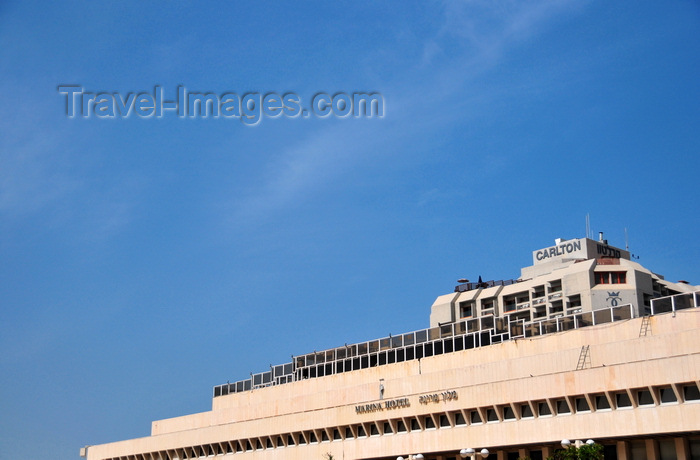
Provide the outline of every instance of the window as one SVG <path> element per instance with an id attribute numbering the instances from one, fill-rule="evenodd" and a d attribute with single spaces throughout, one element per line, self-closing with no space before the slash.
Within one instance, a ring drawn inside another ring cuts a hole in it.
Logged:
<path id="1" fill-rule="evenodd" d="M 576 398 L 575 399 L 575 405 L 577 413 L 580 412 L 590 412 L 590 408 L 587 401 L 584 397 L 578 397 Z"/>
<path id="2" fill-rule="evenodd" d="M 683 385 L 683 392 L 684 398 L 686 401 L 693 400 L 700 400 L 700 392 L 698 389 L 697 385 L 693 384 Z"/>
<path id="3" fill-rule="evenodd" d="M 581 307 L 582 303 L 581 302 L 581 298 L 580 294 L 576 294 L 568 297 L 568 308 Z"/>
<path id="4" fill-rule="evenodd" d="M 527 404 L 521 404 L 520 408 L 521 412 L 521 418 L 533 418 L 533 413 L 531 407 Z"/>
<path id="5" fill-rule="evenodd" d="M 515 413 L 514 412 L 511 406 L 504 406 L 503 409 L 503 416 L 504 420 L 512 420 L 516 419 Z"/>
<path id="6" fill-rule="evenodd" d="M 547 416 L 552 415 L 552 413 L 550 409 L 548 404 L 545 402 L 539 402 L 538 405 L 538 413 L 540 417 L 543 416 Z"/>
<path id="7" fill-rule="evenodd" d="M 641 406 L 650 405 L 654 405 L 654 401 L 652 397 L 651 392 L 647 389 L 643 390 L 639 390 L 637 393 L 638 404 Z"/>
<path id="8" fill-rule="evenodd" d="M 487 314 L 493 314 L 494 308 L 496 307 L 497 303 L 497 299 L 495 298 L 486 298 L 488 299 L 483 299 L 481 302 L 481 309 L 482 313 Z"/>
<path id="9" fill-rule="evenodd" d="M 626 284 L 626 272 L 594 272 L 595 280 L 595 284 Z"/>
<path id="10" fill-rule="evenodd" d="M 662 387 L 659 392 L 660 392 L 660 402 L 663 403 L 676 403 L 678 402 L 675 394 L 672 388 L 668 387 Z"/>
<path id="11" fill-rule="evenodd" d="M 499 420 L 498 416 L 495 410 L 493 409 L 487 409 L 486 412 L 487 421 L 490 422 L 498 422 Z"/>
<path id="12" fill-rule="evenodd" d="M 449 419 L 448 419 L 447 415 L 443 414 L 441 414 L 439 418 L 439 423 L 440 427 L 450 427 Z"/>
<path id="13" fill-rule="evenodd" d="M 545 295 L 545 290 L 544 285 L 540 285 L 533 288 L 533 298 L 537 298 L 544 297 Z"/>
<path id="14" fill-rule="evenodd" d="M 596 409 L 600 411 L 601 410 L 610 410 L 611 408 L 608 400 L 606 396 L 604 395 L 596 395 L 595 398 Z"/>
<path id="15" fill-rule="evenodd" d="M 509 295 L 504 297 L 504 311 L 508 312 L 510 311 L 514 311 L 516 308 L 516 296 L 514 295 Z"/>
<path id="16" fill-rule="evenodd" d="M 678 458 L 676 454 L 675 444 L 674 440 L 664 439 L 659 440 L 659 456 L 660 460 L 675 460 Z"/>
<path id="17" fill-rule="evenodd" d="M 558 414 L 566 414 L 571 413 L 571 411 L 568 404 L 566 400 L 560 399 L 555 402 L 557 413 Z"/>
<path id="18" fill-rule="evenodd" d="M 474 306 L 474 301 L 468 301 L 466 302 L 461 302 L 460 305 L 460 317 L 462 318 L 469 317 L 473 316 Z"/>
<path id="19" fill-rule="evenodd" d="M 647 460 L 646 444 L 644 440 L 638 441 L 632 441 L 630 444 L 630 452 L 632 460 Z"/>
<path id="20" fill-rule="evenodd" d="M 620 408 L 627 407 L 631 407 L 632 405 L 631 401 L 627 392 L 621 392 L 615 394 L 616 402 L 617 407 Z"/>
<path id="21" fill-rule="evenodd" d="M 560 292 L 562 289 L 562 284 L 561 280 L 555 280 L 550 282 L 549 288 L 549 292 L 551 293 Z"/>
<path id="22" fill-rule="evenodd" d="M 475 411 L 471 411 L 470 416 L 470 420 L 471 424 L 478 424 L 482 423 L 482 420 L 478 412 L 479 411 L 473 410 Z"/>

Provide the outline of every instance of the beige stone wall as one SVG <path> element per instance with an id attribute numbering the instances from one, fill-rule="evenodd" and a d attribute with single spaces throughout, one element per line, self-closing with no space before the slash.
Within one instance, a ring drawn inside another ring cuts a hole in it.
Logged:
<path id="1" fill-rule="evenodd" d="M 454 416 L 459 412 L 467 418 L 472 410 L 482 411 L 511 404 L 552 400 L 558 398 L 700 381 L 700 310 L 693 309 L 651 318 L 651 328 L 646 337 L 640 337 L 641 318 L 527 339 L 520 339 L 486 347 L 383 366 L 214 398 L 212 411 L 153 422 L 152 436 L 143 438 L 89 447 L 88 460 L 116 458 L 142 453 L 166 452 L 170 449 L 247 439 L 261 439 L 273 435 L 314 431 L 320 435 L 324 428 L 368 426 L 376 420 L 394 422 L 431 414 Z M 456 452 L 465 447 L 497 447 L 549 443 L 565 438 L 607 438 L 700 430 L 700 404 L 692 402 L 560 415 L 491 423 L 417 430 L 409 432 L 270 449 L 234 454 L 246 458 L 320 458 L 326 452 L 332 452 L 337 459 L 388 458 L 414 453 Z M 379 402 L 379 379 L 384 379 L 384 400 L 408 398 L 410 407 L 357 414 L 354 406 Z M 422 404 L 418 401 L 421 395 L 439 393 L 448 390 L 457 392 L 458 399 Z M 590 367 L 575 371 L 583 345 L 589 345 Z"/>

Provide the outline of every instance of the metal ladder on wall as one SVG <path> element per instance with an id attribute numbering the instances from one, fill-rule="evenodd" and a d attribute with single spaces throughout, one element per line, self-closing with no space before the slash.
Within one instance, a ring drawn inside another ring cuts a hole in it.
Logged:
<path id="1" fill-rule="evenodd" d="M 650 332 L 651 328 L 650 320 L 650 316 L 646 315 L 647 316 L 643 316 L 642 321 L 640 328 L 639 337 L 647 336 L 648 332 Z"/>
<path id="2" fill-rule="evenodd" d="M 582 346 L 580 353 L 579 358 L 577 365 L 576 370 L 581 370 L 587 367 L 591 367 L 591 361 L 590 357 L 589 352 L 590 345 Z"/>

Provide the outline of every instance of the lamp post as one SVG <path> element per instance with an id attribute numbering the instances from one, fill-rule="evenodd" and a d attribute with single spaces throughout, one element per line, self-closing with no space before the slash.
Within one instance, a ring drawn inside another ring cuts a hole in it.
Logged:
<path id="1" fill-rule="evenodd" d="M 574 441 L 574 445 L 577 449 L 578 448 L 585 444 L 589 446 L 591 446 L 595 444 L 595 442 L 591 438 L 584 443 L 583 441 L 579 440 Z M 561 442 L 561 446 L 565 449 L 566 449 L 570 448 L 572 444 L 570 440 L 564 438 Z"/>
<path id="2" fill-rule="evenodd" d="M 463 458 L 469 457 L 473 459 L 475 458 L 476 452 L 473 448 L 465 448 L 460 451 L 460 456 Z M 487 448 L 483 448 L 482 450 L 477 453 L 483 458 L 487 458 L 490 453 Z"/>
<path id="3" fill-rule="evenodd" d="M 554 459 L 577 459 L 598 460 L 603 459 L 603 446 L 590 439 L 586 441 L 576 440 L 572 442 L 568 439 L 563 439 L 561 442 L 562 449 L 558 449 L 554 454 Z"/>
<path id="4" fill-rule="evenodd" d="M 401 456 L 397 457 L 397 459 L 396 460 L 424 460 L 424 456 L 423 455 L 419 453 L 420 454 L 412 455 L 409 454 L 406 459 L 403 459 L 405 458 Z"/>

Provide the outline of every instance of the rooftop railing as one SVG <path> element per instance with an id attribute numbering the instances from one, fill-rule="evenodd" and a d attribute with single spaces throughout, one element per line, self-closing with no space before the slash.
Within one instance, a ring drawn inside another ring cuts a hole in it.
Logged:
<path id="1" fill-rule="evenodd" d="M 500 317 L 488 316 L 451 323 L 398 335 L 339 347 L 292 357 L 292 362 L 270 367 L 269 371 L 253 374 L 247 379 L 214 387 L 214 397 L 260 388 L 389 364 L 491 345 L 513 339 L 532 337 L 607 323 L 622 321 L 635 317 L 636 309 L 632 304 L 618 306 L 533 321 L 513 320 L 508 316 Z M 660 314 L 700 306 L 700 291 L 692 293 L 682 294 L 651 300 L 651 314 Z"/>
<path id="2" fill-rule="evenodd" d="M 511 279 L 509 280 L 494 280 L 483 282 L 470 282 L 462 283 L 456 286 L 454 292 L 463 292 L 481 288 L 488 288 L 496 286 L 506 286 L 510 285 L 515 284 L 520 281 Z"/>
<path id="3" fill-rule="evenodd" d="M 700 307 L 700 291 L 694 291 L 696 292 L 678 294 L 670 296 L 653 299 L 651 299 L 651 314 L 653 315 L 672 312 L 685 309 Z"/>

